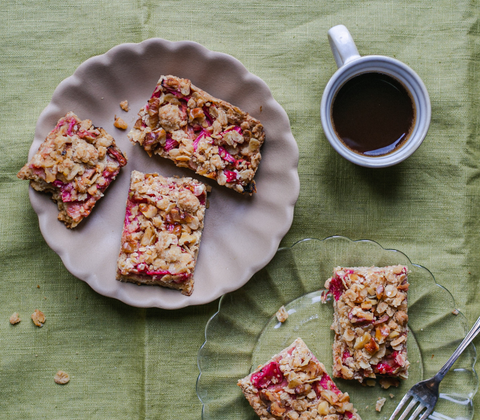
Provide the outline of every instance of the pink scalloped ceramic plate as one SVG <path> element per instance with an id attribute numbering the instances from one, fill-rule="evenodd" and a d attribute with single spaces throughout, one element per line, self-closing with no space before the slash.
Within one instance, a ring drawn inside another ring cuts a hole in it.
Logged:
<path id="1" fill-rule="evenodd" d="M 172 42 L 160 39 L 150 39 L 138 44 L 122 44 L 101 55 L 88 59 L 68 78 L 59 84 L 50 102 L 39 117 L 29 157 L 33 155 L 59 118 L 69 111 L 74 111 L 81 119 L 90 118 L 96 126 L 101 126 L 114 136 L 118 145 L 129 157 L 128 163 L 86 220 L 74 230 L 68 230 L 57 219 L 57 208 L 47 195 L 30 190 L 30 201 L 38 215 L 41 232 L 49 246 L 60 256 L 68 270 L 78 278 L 85 281 L 100 294 L 118 299 L 132 306 L 172 309 L 207 303 L 244 285 L 254 273 L 267 264 L 274 255 L 280 242 L 292 223 L 294 205 L 299 195 L 298 162 L 298 148 L 291 132 L 287 114 L 275 100 L 265 82 L 251 73 L 236 59 L 226 54 L 211 51 L 194 42 Z M 173 290 L 122 283 L 115 280 L 116 262 L 119 249 L 130 171 L 157 172 L 163 175 L 186 175 L 209 181 L 160 158 L 151 158 L 137 146 L 132 145 L 127 138 L 127 132 L 113 127 L 114 115 L 121 116 L 132 128 L 138 111 L 152 93 L 158 78 L 163 74 L 171 74 L 191 79 L 193 83 L 217 97 L 230 102 L 248 112 L 263 123 L 266 133 L 266 141 L 262 151 L 263 157 L 256 179 L 258 193 L 253 197 L 246 197 L 211 182 L 210 207 L 207 211 L 204 232 L 195 275 L 195 290 L 188 298 Z M 118 104 L 126 99 L 130 102 L 130 112 L 123 113 Z"/>

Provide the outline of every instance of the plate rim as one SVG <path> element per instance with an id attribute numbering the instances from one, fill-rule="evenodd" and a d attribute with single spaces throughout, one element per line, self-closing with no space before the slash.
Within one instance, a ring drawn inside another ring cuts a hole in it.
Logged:
<path id="1" fill-rule="evenodd" d="M 42 111 L 37 120 L 34 137 L 29 149 L 28 160 L 32 157 L 45 137 L 40 123 L 57 114 L 61 116 L 61 108 L 59 104 L 61 100 L 61 93 L 67 88 L 80 80 L 81 73 L 90 66 L 98 63 L 107 65 L 112 62 L 115 56 L 129 50 L 140 56 L 144 55 L 147 48 L 153 44 L 159 48 L 167 48 L 171 54 L 180 51 L 184 48 L 193 48 L 199 51 L 207 60 L 222 59 L 232 63 L 242 77 L 242 83 L 249 81 L 262 86 L 266 92 L 265 101 L 278 117 L 277 120 L 284 121 L 286 130 L 285 134 L 292 158 L 290 167 L 285 171 L 292 186 L 289 200 L 283 201 L 283 215 L 281 221 L 277 221 L 275 233 L 269 237 L 268 248 L 263 251 L 263 258 L 250 265 L 243 273 L 240 280 L 233 285 L 221 285 L 206 299 L 195 301 L 191 296 L 176 303 L 162 303 L 155 299 L 146 296 L 145 301 L 131 301 L 128 294 L 117 288 L 116 293 L 107 294 L 101 290 L 97 281 L 92 280 L 92 273 L 83 273 L 83 270 L 72 266 L 70 255 L 64 249 L 61 244 L 56 243 L 47 233 L 48 209 L 39 205 L 36 198 L 39 193 L 29 186 L 29 198 L 32 206 L 38 217 L 39 227 L 43 237 L 51 249 L 58 254 L 67 270 L 73 275 L 86 283 L 96 292 L 104 296 L 117 299 L 130 306 L 148 308 L 153 307 L 171 310 L 210 303 L 225 294 L 235 290 L 247 283 L 254 274 L 268 263 L 274 256 L 282 239 L 288 231 L 293 223 L 294 209 L 300 193 L 300 181 L 298 172 L 299 154 L 298 146 L 291 129 L 289 117 L 285 110 L 275 99 L 267 83 L 258 76 L 250 72 L 241 61 L 230 54 L 211 50 L 197 42 L 188 40 L 178 41 L 172 41 L 157 37 L 153 37 L 137 43 L 123 43 L 114 46 L 104 53 L 90 57 L 84 61 L 75 69 L 73 73 L 58 84 L 53 93 L 50 101 Z"/>
<path id="2" fill-rule="evenodd" d="M 453 294 L 444 286 L 438 283 L 432 272 L 427 268 L 419 264 L 413 263 L 409 256 L 402 251 L 394 248 L 385 248 L 377 241 L 369 239 L 360 239 L 354 240 L 342 235 L 327 236 L 322 239 L 311 237 L 301 239 L 294 242 L 290 245 L 279 248 L 277 252 L 283 252 L 292 249 L 297 245 L 304 242 L 313 241 L 325 242 L 326 240 L 339 239 L 346 240 L 353 243 L 370 243 L 375 245 L 388 252 L 393 252 L 401 254 L 411 265 L 427 272 L 434 285 L 438 287 L 448 294 L 452 308 L 458 311 L 457 317 L 460 317 L 464 337 L 469 330 L 467 318 L 458 308 Z M 202 419 L 204 419 L 205 411 L 207 403 L 202 399 L 200 391 L 200 386 L 202 375 L 202 353 L 208 342 L 208 330 L 211 324 L 220 313 L 223 303 L 227 299 L 227 295 L 223 295 L 220 299 L 218 303 L 217 309 L 213 315 L 209 318 L 205 326 L 204 333 L 204 340 L 197 353 L 197 366 L 199 373 L 196 380 L 195 388 L 197 396 L 202 405 Z M 477 349 L 473 341 L 468 347 L 471 347 L 473 354 L 470 366 L 472 374 L 475 379 L 474 389 L 469 395 L 471 402 L 478 391 L 480 385 L 478 372 L 474 369 L 478 356 Z M 265 325 L 259 333 L 259 337 L 263 332 Z M 474 415 L 473 409 L 473 404 L 471 404 L 472 408 L 472 415 Z"/>

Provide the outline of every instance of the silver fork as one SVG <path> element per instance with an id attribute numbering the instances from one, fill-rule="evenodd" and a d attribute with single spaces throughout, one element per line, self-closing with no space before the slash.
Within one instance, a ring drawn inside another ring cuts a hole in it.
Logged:
<path id="1" fill-rule="evenodd" d="M 405 420 L 410 414 L 409 420 L 416 420 L 414 419 L 425 420 L 431 414 L 438 400 L 439 392 L 439 385 L 449 370 L 468 345 L 470 344 L 480 331 L 480 316 L 471 329 L 449 359 L 434 377 L 420 382 L 416 384 L 406 393 L 393 413 L 389 420 Z M 403 413 L 397 418 L 400 413 Z M 402 409 L 406 406 L 405 410 Z"/>

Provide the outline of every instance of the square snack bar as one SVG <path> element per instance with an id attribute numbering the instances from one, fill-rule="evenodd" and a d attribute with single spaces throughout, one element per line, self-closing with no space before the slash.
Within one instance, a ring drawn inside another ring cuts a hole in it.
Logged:
<path id="1" fill-rule="evenodd" d="M 117 268 L 117 279 L 121 281 L 161 286 L 179 290 L 185 295 L 191 295 L 194 285 L 194 274 L 204 222 L 208 187 L 202 183 L 191 178 L 167 178 L 157 174 L 144 174 L 138 171 L 132 171 L 130 188 L 126 205 L 126 211 Z"/>
<path id="2" fill-rule="evenodd" d="M 173 161 L 177 166 L 190 168 L 200 175 L 216 180 L 220 184 L 233 189 L 238 192 L 251 195 L 257 191 L 254 178 L 261 159 L 260 150 L 265 138 L 263 126 L 259 121 L 243 111 L 227 102 L 213 97 L 209 94 L 193 85 L 190 80 L 171 76 L 161 76 L 151 97 L 138 114 L 139 118 L 128 135 L 131 141 L 140 145 L 150 156 L 156 154 Z"/>
<path id="3" fill-rule="evenodd" d="M 332 277 L 326 281 L 325 286 L 334 297 L 334 320 L 331 328 L 335 331 L 333 350 L 333 376 L 338 378 L 355 379 L 362 383 L 367 378 L 374 378 L 378 375 L 389 377 L 406 379 L 408 375 L 407 344 L 407 293 L 409 286 L 407 275 L 408 269 L 404 266 L 398 265 L 385 267 L 369 267 L 335 268 Z"/>
<path id="4" fill-rule="evenodd" d="M 334 383 L 327 373 L 323 364 L 319 362 L 301 339 L 297 338 L 291 345 L 276 355 L 268 362 L 238 382 L 246 398 L 261 420 L 276 420 L 280 419 L 291 420 L 361 420 L 350 400 L 348 393 L 342 393 Z"/>
<path id="5" fill-rule="evenodd" d="M 30 184 L 35 190 L 50 193 L 59 210 L 58 218 L 69 228 L 74 228 L 91 213 L 93 207 L 127 162 L 127 158 L 117 146 L 113 137 L 100 127 L 95 127 L 90 119 L 80 120 L 73 112 L 69 112 L 62 118 L 58 122 L 54 129 L 50 132 L 33 157 L 17 174 L 19 179 L 30 180 Z"/>

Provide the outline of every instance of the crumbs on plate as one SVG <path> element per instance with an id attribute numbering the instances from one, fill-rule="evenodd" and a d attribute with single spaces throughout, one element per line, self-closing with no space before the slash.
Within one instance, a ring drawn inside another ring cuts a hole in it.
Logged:
<path id="1" fill-rule="evenodd" d="M 128 127 L 128 125 L 122 118 L 115 116 L 114 126 L 119 129 L 126 130 Z"/>
<path id="2" fill-rule="evenodd" d="M 121 101 L 119 105 L 122 110 L 126 112 L 128 112 L 130 108 L 129 109 L 129 105 L 128 100 L 125 100 Z"/>

